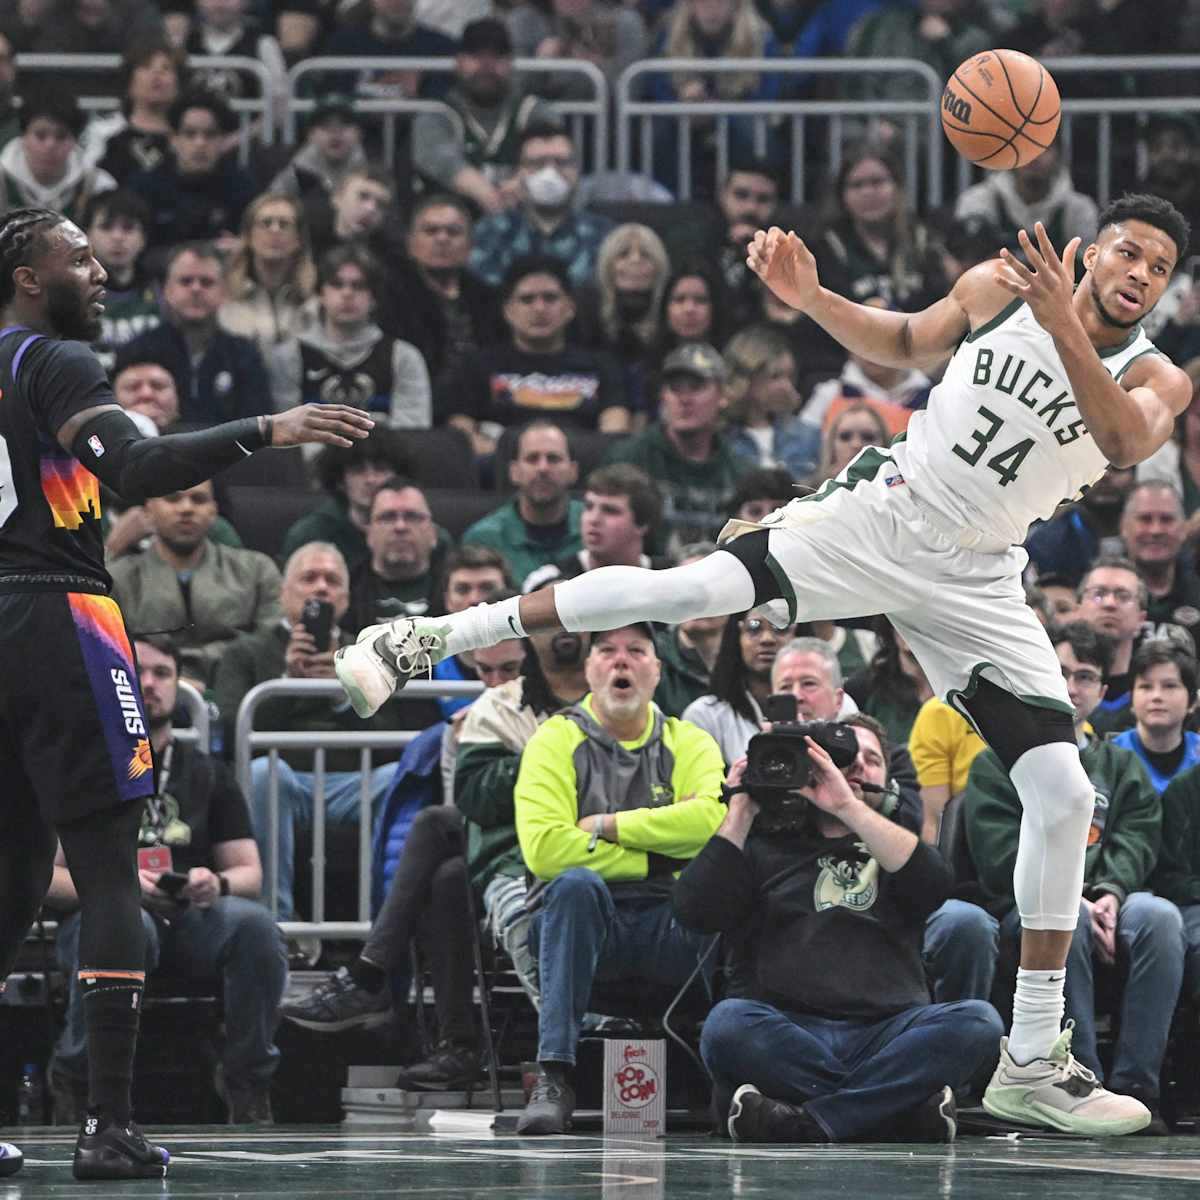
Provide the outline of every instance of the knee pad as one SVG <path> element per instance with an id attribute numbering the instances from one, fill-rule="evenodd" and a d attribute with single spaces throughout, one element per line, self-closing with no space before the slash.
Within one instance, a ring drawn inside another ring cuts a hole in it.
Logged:
<path id="1" fill-rule="evenodd" d="M 1021 800 L 1023 811 L 1018 852 L 1014 874 L 1014 894 L 1025 929 L 1073 931 L 1078 921 L 1088 832 L 1095 808 L 1095 790 L 1080 762 L 1077 747 L 1057 742 L 1029 749 L 1012 767 L 1009 774 Z"/>

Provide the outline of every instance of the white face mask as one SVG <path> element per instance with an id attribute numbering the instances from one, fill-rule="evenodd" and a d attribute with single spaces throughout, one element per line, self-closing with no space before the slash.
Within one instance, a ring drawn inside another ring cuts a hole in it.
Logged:
<path id="1" fill-rule="evenodd" d="M 571 182 L 553 166 L 546 166 L 525 177 L 525 191 L 530 200 L 536 207 L 555 208 L 563 206 L 567 201 L 571 192 Z"/>

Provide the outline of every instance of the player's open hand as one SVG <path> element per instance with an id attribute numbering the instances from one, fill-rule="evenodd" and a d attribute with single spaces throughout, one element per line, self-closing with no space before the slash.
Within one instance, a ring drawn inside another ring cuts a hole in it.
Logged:
<path id="1" fill-rule="evenodd" d="M 367 437 L 375 423 L 363 410 L 347 405 L 311 403 L 297 406 L 271 417 L 271 446 L 278 448 L 310 444 L 329 444 L 348 448 L 356 441 Z"/>
<path id="2" fill-rule="evenodd" d="M 804 313 L 816 300 L 820 287 L 815 259 L 802 240 L 793 232 L 786 232 L 774 225 L 769 230 L 756 232 L 748 247 L 747 265 L 771 290 L 781 301 Z"/>
<path id="3" fill-rule="evenodd" d="M 1082 238 L 1072 238 L 1060 257 L 1051 242 L 1042 223 L 1037 221 L 1035 228 L 1036 244 L 1025 230 L 1019 231 L 1018 240 L 1029 262 L 1028 267 L 1006 249 L 1001 250 L 1002 265 L 998 268 L 995 278 L 998 284 L 1013 295 L 1026 302 L 1037 321 L 1052 335 L 1062 331 L 1074 318 L 1072 303 L 1075 287 L 1075 260 Z"/>

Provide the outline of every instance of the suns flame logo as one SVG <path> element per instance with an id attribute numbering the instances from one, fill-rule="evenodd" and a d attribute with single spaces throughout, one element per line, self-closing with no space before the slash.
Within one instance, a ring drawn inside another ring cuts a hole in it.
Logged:
<path id="1" fill-rule="evenodd" d="M 138 739 L 128 767 L 128 776 L 131 780 L 139 778 L 153 769 L 153 763 L 150 745 L 147 739 Z"/>

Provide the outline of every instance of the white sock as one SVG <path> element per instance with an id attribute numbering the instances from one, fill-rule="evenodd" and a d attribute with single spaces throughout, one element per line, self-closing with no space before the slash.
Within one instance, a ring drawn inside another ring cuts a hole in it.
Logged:
<path id="1" fill-rule="evenodd" d="M 1009 1054 L 1017 1065 L 1026 1065 L 1035 1058 L 1047 1058 L 1061 1031 L 1065 1003 L 1064 998 L 1065 968 L 1054 970 L 1029 970 L 1018 968 L 1013 1010 L 1013 1024 L 1008 1040 Z"/>
<path id="2" fill-rule="evenodd" d="M 526 636 L 519 612 L 519 595 L 493 603 L 482 603 L 459 612 L 434 619 L 440 624 L 449 627 L 446 646 L 446 657 L 494 645 L 502 641 Z"/>

